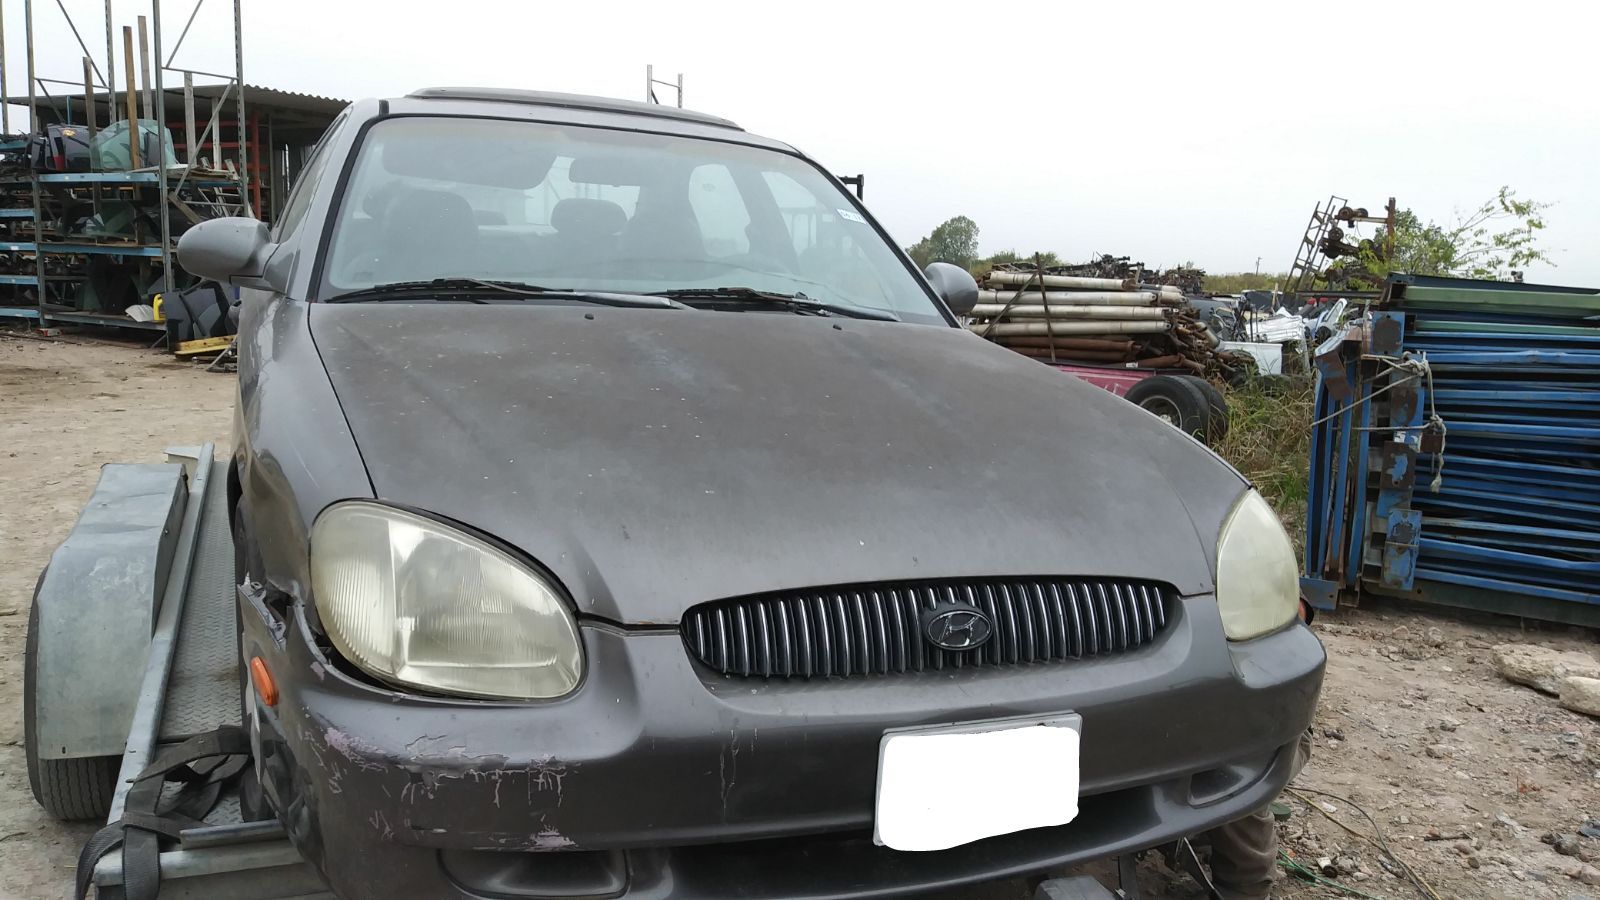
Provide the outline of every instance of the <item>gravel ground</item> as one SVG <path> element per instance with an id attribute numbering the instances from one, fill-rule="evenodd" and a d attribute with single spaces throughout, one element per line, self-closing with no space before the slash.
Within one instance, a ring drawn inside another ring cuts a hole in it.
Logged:
<path id="1" fill-rule="evenodd" d="M 1600 816 L 1600 722 L 1560 709 L 1552 699 L 1498 678 L 1488 651 L 1494 644 L 1520 640 L 1593 653 L 1594 635 L 1486 616 L 1474 617 L 1377 605 L 1317 619 L 1330 659 L 1312 761 L 1297 783 L 1323 812 L 1296 796 L 1284 797 L 1292 815 L 1281 826 L 1285 847 L 1297 859 L 1360 891 L 1385 900 L 1427 896 L 1391 869 L 1375 846 L 1340 829 L 1333 820 L 1373 836 L 1358 808 L 1373 816 L 1390 848 L 1440 897 L 1560 900 L 1600 896 L 1600 840 L 1580 835 L 1579 828 Z M 123 341 L 30 341 L 0 333 L 0 613 L 0 898 L 65 898 L 78 847 L 93 827 L 61 825 L 48 819 L 32 802 L 21 743 L 22 644 L 33 580 L 53 547 L 65 536 L 104 462 L 158 460 L 168 444 L 227 443 L 234 380 Z M 1146 892 L 1155 897 L 1198 898 L 1198 890 L 1151 858 L 1144 864 Z M 1304 899 L 1353 895 L 1285 879 L 1277 894 Z M 964 897 L 1021 897 L 1018 885 L 964 893 Z"/>

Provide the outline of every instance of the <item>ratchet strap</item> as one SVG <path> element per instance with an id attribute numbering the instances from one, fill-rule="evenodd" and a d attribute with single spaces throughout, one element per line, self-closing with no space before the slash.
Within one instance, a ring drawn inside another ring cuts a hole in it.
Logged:
<path id="1" fill-rule="evenodd" d="M 202 819 L 215 804 L 223 788 L 241 774 L 250 761 L 249 734 L 239 726 L 229 725 L 195 736 L 160 752 L 152 763 L 135 778 L 126 795 L 122 819 L 98 830 L 81 849 L 76 868 L 76 900 L 84 900 L 92 882 L 94 869 L 101 858 L 120 847 L 123 855 L 122 886 L 125 900 L 157 900 L 160 888 L 159 856 L 162 840 L 176 841 L 183 830 L 203 826 Z M 180 785 L 163 803 L 164 788 L 170 783 Z"/>

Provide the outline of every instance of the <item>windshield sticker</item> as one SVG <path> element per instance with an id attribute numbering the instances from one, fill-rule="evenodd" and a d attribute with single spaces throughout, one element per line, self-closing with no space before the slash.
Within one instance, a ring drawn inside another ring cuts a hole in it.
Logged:
<path id="1" fill-rule="evenodd" d="M 851 210 L 843 209 L 837 209 L 836 211 L 842 219 L 860 224 L 866 224 L 865 218 L 858 213 Z"/>

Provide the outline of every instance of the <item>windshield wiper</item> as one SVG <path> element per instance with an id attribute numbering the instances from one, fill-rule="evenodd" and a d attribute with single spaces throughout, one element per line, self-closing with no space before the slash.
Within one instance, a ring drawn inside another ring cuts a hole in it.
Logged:
<path id="1" fill-rule="evenodd" d="M 713 288 L 687 288 L 653 292 L 654 296 L 678 300 L 703 300 L 732 305 L 755 304 L 788 309 L 805 314 L 832 315 L 883 321 L 900 321 L 898 316 L 886 310 L 829 303 L 812 300 L 802 293 L 788 294 L 758 290 L 747 287 L 717 287 Z"/>
<path id="2" fill-rule="evenodd" d="M 531 299 L 567 300 L 619 307 L 664 308 L 687 308 L 685 304 L 661 295 L 549 288 L 524 282 L 453 277 L 428 280 L 388 283 L 348 292 L 329 298 L 326 303 L 403 300 L 427 295 L 466 298 L 481 297 L 487 294 L 516 296 Z"/>

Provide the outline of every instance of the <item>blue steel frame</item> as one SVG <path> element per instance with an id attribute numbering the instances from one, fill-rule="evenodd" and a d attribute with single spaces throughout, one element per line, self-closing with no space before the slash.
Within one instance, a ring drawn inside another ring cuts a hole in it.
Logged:
<path id="1" fill-rule="evenodd" d="M 1371 593 L 1600 626 L 1600 489 L 1600 390 L 1600 326 L 1591 331 L 1587 319 L 1517 332 L 1523 321 L 1549 323 L 1531 316 L 1404 307 L 1405 285 L 1425 286 L 1429 280 L 1397 276 L 1383 307 L 1346 335 L 1337 354 L 1318 348 L 1302 592 L 1315 607 L 1329 609 Z M 1430 382 L 1391 365 L 1406 355 L 1426 358 L 1440 387 L 1429 397 Z M 1435 407 L 1448 426 L 1448 464 L 1435 454 L 1427 416 Z M 1522 285 L 1452 281 L 1441 286 L 1515 290 Z M 1463 330 L 1435 330 L 1434 323 L 1452 320 Z M 1445 465 L 1441 492 L 1432 493 L 1432 480 Z"/>

